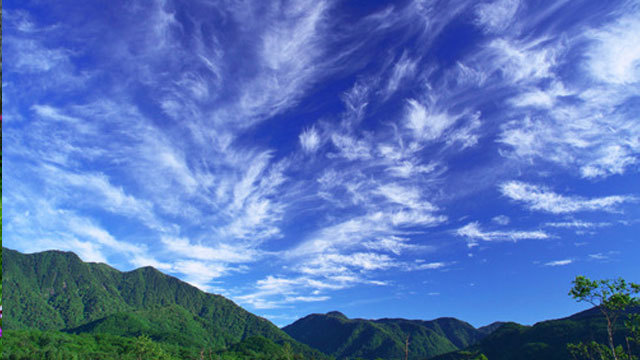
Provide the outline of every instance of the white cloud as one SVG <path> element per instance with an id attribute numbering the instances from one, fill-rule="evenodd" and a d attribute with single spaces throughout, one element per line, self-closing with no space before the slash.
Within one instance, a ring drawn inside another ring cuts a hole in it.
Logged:
<path id="1" fill-rule="evenodd" d="M 67 65 L 69 61 L 69 53 L 63 49 L 52 49 L 44 47 L 43 45 L 36 41 L 30 40 L 21 40 L 19 46 L 16 47 L 12 46 L 12 49 L 18 50 L 15 54 L 15 61 L 14 65 L 16 70 L 21 72 L 32 73 L 46 72 L 54 69 L 58 67 Z M 3 41 L 12 40 L 4 38 Z"/>
<path id="2" fill-rule="evenodd" d="M 316 256 L 321 253 L 332 252 L 360 247 L 373 241 L 402 233 L 397 227 L 408 226 L 434 226 L 443 222 L 446 218 L 442 216 L 433 216 L 431 212 L 417 211 L 398 211 L 388 213 L 378 212 L 349 219 L 321 229 L 313 234 L 290 252 L 289 256 Z"/>
<path id="3" fill-rule="evenodd" d="M 111 234 L 86 219 L 77 217 L 69 217 L 69 228 L 74 234 L 92 239 L 97 242 L 98 245 L 107 249 L 112 252 L 117 252 L 130 255 L 135 254 L 141 254 L 146 252 L 146 249 L 140 246 L 129 243 L 116 240 Z"/>
<path id="4" fill-rule="evenodd" d="M 467 239 L 468 247 L 474 247 L 478 245 L 476 241 L 480 240 L 489 242 L 498 241 L 511 241 L 515 242 L 519 240 L 527 240 L 531 239 L 536 240 L 548 239 L 551 236 L 541 230 L 533 231 L 482 231 L 478 222 L 472 222 L 456 230 L 456 234 Z"/>
<path id="5" fill-rule="evenodd" d="M 368 249 L 381 251 L 390 252 L 396 255 L 400 255 L 407 250 L 427 250 L 432 249 L 427 246 L 414 244 L 409 243 L 409 239 L 391 235 L 392 236 L 383 237 L 376 239 L 371 240 L 363 242 L 363 246 Z"/>
<path id="6" fill-rule="evenodd" d="M 565 266 L 570 264 L 574 262 L 573 261 L 572 259 L 566 259 L 562 260 L 558 260 L 545 263 L 544 266 L 549 266 L 554 267 L 561 266 Z"/>
<path id="7" fill-rule="evenodd" d="M 424 105 L 413 99 L 409 99 L 407 102 L 407 107 L 405 119 L 405 125 L 414 133 L 415 137 L 421 140 L 436 140 L 451 126 L 455 123 L 457 119 L 452 117 L 445 113 L 431 113 Z"/>
<path id="8" fill-rule="evenodd" d="M 269 275 L 257 281 L 255 285 L 255 290 L 243 295 L 233 296 L 233 299 L 243 304 L 248 304 L 257 309 L 266 309 L 279 308 L 291 303 L 324 301 L 329 299 L 330 297 L 326 295 L 319 295 L 326 290 L 336 290 L 344 288 L 347 284 L 361 281 L 355 277 L 343 276 L 337 276 L 326 279 L 323 281 L 313 279 L 307 276 L 301 276 L 289 278 L 278 276 Z"/>
<path id="9" fill-rule="evenodd" d="M 549 78 L 554 78 L 554 68 L 556 64 L 560 48 L 555 48 L 551 46 L 544 46 L 540 44 L 542 41 L 537 42 L 521 43 L 505 39 L 495 39 L 488 45 L 488 49 L 494 57 L 492 63 L 489 65 L 500 71 L 505 79 L 515 83 L 530 83 L 540 79 Z"/>
<path id="10" fill-rule="evenodd" d="M 495 33 L 503 31 L 508 28 L 516 18 L 516 13 L 518 9 L 520 2 L 519 0 L 497 0 L 490 3 L 485 3 L 479 4 L 476 8 L 476 23 L 485 31 L 489 33 Z"/>
<path id="11" fill-rule="evenodd" d="M 504 215 L 500 215 L 493 217 L 492 220 L 495 223 L 501 225 L 507 225 L 510 223 L 510 219 L 508 216 Z"/>
<path id="12" fill-rule="evenodd" d="M 241 14 L 240 22 L 253 21 L 260 23 L 266 19 L 270 20 L 263 30 L 259 52 L 261 63 L 261 72 L 251 80 L 243 87 L 238 109 L 247 116 L 242 121 L 254 122 L 256 117 L 261 118 L 274 115 L 289 107 L 297 101 L 307 87 L 316 80 L 316 76 L 320 74 L 318 65 L 324 48 L 324 44 L 321 36 L 326 17 L 327 4 L 323 1 L 304 1 L 288 6 L 282 7 L 274 5 L 271 10 L 266 12 L 260 11 L 260 16 L 253 19 L 246 19 L 246 13 Z"/>
<path id="13" fill-rule="evenodd" d="M 309 153 L 313 153 L 319 148 L 320 144 L 320 138 L 318 133 L 314 126 L 310 128 L 305 130 L 299 135 L 299 140 L 303 150 Z"/>
<path id="14" fill-rule="evenodd" d="M 328 296 L 294 296 L 292 297 L 286 297 L 284 301 L 285 302 L 292 302 L 290 303 L 299 302 L 317 302 L 329 300 L 331 298 Z"/>
<path id="15" fill-rule="evenodd" d="M 64 248 L 69 249 L 78 255 L 83 261 L 92 262 L 103 263 L 107 263 L 106 258 L 100 248 L 101 246 L 95 243 L 88 241 L 82 241 L 75 239 L 73 239 L 66 244 L 61 246 Z"/>
<path id="16" fill-rule="evenodd" d="M 612 224 L 605 222 L 596 222 L 598 223 L 591 222 L 587 222 L 579 220 L 572 220 L 574 221 L 556 222 L 551 222 L 545 223 L 545 226 L 560 228 L 581 228 L 585 229 L 590 228 L 596 228 L 609 226 Z"/>
<path id="17" fill-rule="evenodd" d="M 366 141 L 362 139 L 358 139 L 345 134 L 334 133 L 331 137 L 333 143 L 340 151 L 340 155 L 349 160 L 364 160 L 372 158 L 371 151 L 371 145 Z"/>
<path id="18" fill-rule="evenodd" d="M 416 70 L 417 61 L 409 57 L 406 51 L 404 51 L 400 59 L 396 63 L 393 68 L 392 72 L 387 84 L 386 88 L 384 92 L 384 98 L 388 97 L 394 93 L 405 79 L 409 78 L 413 75 Z"/>
<path id="19" fill-rule="evenodd" d="M 437 165 L 436 163 L 432 162 L 426 165 L 416 164 L 410 160 L 405 160 L 397 162 L 393 165 L 389 166 L 386 170 L 394 176 L 401 178 L 410 178 L 424 174 L 432 173 L 436 169 Z"/>
<path id="20" fill-rule="evenodd" d="M 613 212 L 618 211 L 618 206 L 624 203 L 632 202 L 636 202 L 637 198 L 627 195 L 619 195 L 588 199 L 576 196 L 565 196 L 552 192 L 547 188 L 516 181 L 510 181 L 500 185 L 500 190 L 504 196 L 525 204 L 529 209 L 548 212 L 556 214 L 577 212 L 584 211 L 602 211 Z"/>
<path id="21" fill-rule="evenodd" d="M 589 60 L 587 64 L 588 70 L 594 78 L 605 83 L 620 84 L 631 84 L 640 81 L 640 38 L 637 36 L 640 31 L 640 12 L 636 10 L 620 18 L 610 25 L 601 29 L 588 32 L 585 37 L 593 41 L 589 53 Z"/>
<path id="22" fill-rule="evenodd" d="M 74 173 L 66 171 L 61 168 L 50 165 L 43 165 L 42 172 L 46 179 L 51 179 L 51 187 L 57 187 L 63 190 L 58 192 L 58 196 L 65 198 L 68 201 L 72 201 L 92 207 L 141 220 L 144 224 L 150 228 L 159 230 L 165 227 L 158 221 L 153 211 L 152 204 L 147 201 L 139 199 L 125 192 L 124 188 L 113 185 L 107 177 L 107 176 L 101 173 Z"/>
<path id="23" fill-rule="evenodd" d="M 413 265 L 408 269 L 413 270 L 432 270 L 439 269 L 443 268 L 447 266 L 447 264 L 443 262 L 433 262 L 429 263 L 423 263 L 415 265 Z"/>
<path id="24" fill-rule="evenodd" d="M 226 274 L 229 270 L 226 266 L 209 262 L 190 260 L 180 260 L 173 262 L 171 267 L 172 271 L 177 272 L 182 274 L 185 281 L 203 290 L 208 292 L 212 290 L 209 284 L 213 279 L 220 277 Z"/>
<path id="25" fill-rule="evenodd" d="M 640 127 L 633 111 L 625 110 L 640 94 L 638 84 L 640 80 L 640 50 L 639 41 L 635 35 L 640 29 L 640 23 L 637 8 L 626 3 L 610 14 L 614 20 L 606 22 L 595 29 L 587 29 L 572 37 L 543 36 L 528 43 L 518 43 L 504 39 L 493 43 L 493 53 L 478 61 L 483 64 L 492 62 L 488 60 L 496 56 L 504 74 L 514 82 L 513 95 L 506 102 L 513 107 L 509 117 L 513 120 L 504 124 L 498 141 L 508 146 L 509 151 L 501 148 L 501 154 L 526 161 L 552 162 L 576 171 L 584 178 L 595 179 L 623 174 L 637 164 L 640 147 Z M 558 71 L 564 66 L 572 66 L 579 81 L 564 76 Z"/>
<path id="26" fill-rule="evenodd" d="M 411 187 L 407 187 L 392 183 L 382 185 L 377 188 L 376 193 L 381 195 L 391 202 L 412 209 L 426 209 L 432 211 L 436 210 L 435 206 L 425 201 L 421 200 L 421 195 L 418 188 Z"/>
<path id="27" fill-rule="evenodd" d="M 258 261 L 260 258 L 259 252 L 255 249 L 246 246 L 242 244 L 231 244 L 221 243 L 214 246 L 208 246 L 200 244 L 192 244 L 190 240 L 186 238 L 180 238 L 163 236 L 161 240 L 165 247 L 165 249 L 178 258 L 185 258 L 226 263 L 244 263 Z"/>

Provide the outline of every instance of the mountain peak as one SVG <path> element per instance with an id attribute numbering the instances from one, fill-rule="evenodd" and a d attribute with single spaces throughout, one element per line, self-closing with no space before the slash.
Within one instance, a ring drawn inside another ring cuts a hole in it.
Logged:
<path id="1" fill-rule="evenodd" d="M 326 313 L 326 316 L 335 317 L 344 319 L 348 319 L 348 317 L 342 313 L 338 311 L 331 311 Z"/>

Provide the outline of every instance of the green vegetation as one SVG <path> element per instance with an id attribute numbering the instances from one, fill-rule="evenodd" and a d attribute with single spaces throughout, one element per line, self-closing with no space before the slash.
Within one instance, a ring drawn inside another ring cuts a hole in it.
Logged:
<path id="1" fill-rule="evenodd" d="M 234 345 L 228 349 L 214 350 L 210 348 L 190 349 L 152 340 L 148 335 L 142 335 L 135 337 L 125 337 L 108 334 L 68 334 L 56 331 L 24 330 L 8 330 L 4 340 L 3 359 L 18 360 L 72 360 L 96 359 L 105 360 L 177 360 L 186 359 L 231 360 L 249 359 L 268 360 L 302 359 L 309 358 L 294 353 L 289 343 L 279 345 L 268 339 L 258 336 L 248 338 Z"/>
<path id="2" fill-rule="evenodd" d="M 633 296 L 640 293 L 640 284 L 628 283 L 623 279 L 591 280 L 583 276 L 578 276 L 573 282 L 573 287 L 568 294 L 580 302 L 587 302 L 600 311 L 606 320 L 607 326 L 607 340 L 608 348 L 594 341 L 587 343 L 569 344 L 568 349 L 574 359 L 593 359 L 597 358 L 618 360 L 623 359 L 638 359 L 632 354 L 631 343 L 637 344 L 640 331 L 640 316 L 634 313 L 628 314 L 628 309 L 640 306 L 640 299 Z M 627 346 L 626 352 L 622 345 L 615 347 L 614 334 L 619 317 L 626 314 L 630 316 L 626 323 L 631 335 L 625 338 Z"/>
<path id="3" fill-rule="evenodd" d="M 533 360 L 537 359 L 554 360 L 569 359 L 580 360 L 585 359 L 596 360 L 625 360 L 638 359 L 633 354 L 637 353 L 640 337 L 640 314 L 638 314 L 638 299 L 632 296 L 638 293 L 638 284 L 626 283 L 623 279 L 592 281 L 583 277 L 577 277 L 569 294 L 579 301 L 586 301 L 596 307 L 563 319 L 546 321 L 538 323 L 533 326 L 524 326 L 514 323 L 506 323 L 476 344 L 466 349 L 436 357 L 433 360 L 453 360 L 472 359 L 476 356 L 484 355 L 491 360 Z M 616 326 L 616 319 L 621 316 L 627 317 L 624 328 Z M 611 343 L 624 345 L 617 345 L 614 356 L 611 350 Z"/>
<path id="4" fill-rule="evenodd" d="M 395 319 L 366 320 L 350 319 L 338 312 L 308 315 L 281 330 L 267 320 L 251 314 L 224 297 L 207 293 L 149 267 L 123 273 L 103 264 L 84 263 L 73 253 L 54 251 L 26 255 L 3 247 L 2 254 L 3 278 L 8 284 L 4 296 L 8 302 L 5 332 L 0 347 L 3 359 L 108 359 L 140 360 L 207 359 L 228 360 L 251 359 L 268 360 L 328 359 L 328 355 L 341 359 L 385 359 L 488 360 L 523 360 L 544 359 L 637 360 L 640 343 L 639 285 L 621 279 L 594 281 L 578 276 L 569 294 L 577 300 L 591 303 L 594 308 L 563 319 L 544 321 L 529 327 L 513 323 L 495 323 L 479 329 L 453 318 L 442 318 L 430 321 Z"/>
<path id="5" fill-rule="evenodd" d="M 477 341 L 481 336 L 479 332 L 468 323 L 452 318 L 442 318 L 431 321 L 396 319 L 366 320 L 360 319 L 350 319 L 338 312 L 331 312 L 327 314 L 312 314 L 282 329 L 295 339 L 340 359 L 353 359 L 358 358 L 373 359 L 377 358 L 390 359 L 405 359 L 405 341 L 409 336 L 409 359 L 422 359 L 464 348 Z"/>
<path id="6" fill-rule="evenodd" d="M 36 344 L 57 343 L 61 349 L 94 349 L 107 353 L 96 339 L 108 335 L 114 352 L 131 350 L 124 346 L 133 338 L 148 344 L 140 348 L 183 359 L 200 359 L 202 350 L 232 359 L 235 353 L 241 353 L 240 344 L 251 338 L 259 337 L 272 346 L 262 350 L 284 351 L 286 345 L 290 350 L 290 355 L 301 354 L 306 357 L 327 358 L 320 353 L 296 341 L 267 320 L 253 315 L 222 296 L 205 293 L 192 286 L 149 267 L 123 273 L 104 264 L 84 263 L 72 252 L 50 251 L 27 255 L 5 248 L 3 252 L 4 280 L 7 284 L 5 297 L 8 303 L 5 330 Z M 4 354 L 20 354 L 20 343 L 12 340 L 5 344 Z M 44 345 L 34 345 L 40 353 L 46 349 Z M 77 353 L 88 358 L 103 358 L 87 354 Z M 33 339 L 50 339 L 40 343 Z M 91 347 L 88 342 L 94 341 L 96 345 Z"/>

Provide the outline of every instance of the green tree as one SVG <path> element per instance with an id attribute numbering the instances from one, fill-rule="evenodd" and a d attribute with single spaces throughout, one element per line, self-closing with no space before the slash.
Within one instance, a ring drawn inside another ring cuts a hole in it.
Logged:
<path id="1" fill-rule="evenodd" d="M 285 360 L 292 360 L 294 355 L 290 343 L 286 342 L 285 342 L 282 347 L 282 358 Z"/>
<path id="2" fill-rule="evenodd" d="M 134 344 L 134 350 L 137 360 L 170 360 L 171 358 L 155 343 L 146 335 L 141 335 L 136 338 Z"/>
<path id="3" fill-rule="evenodd" d="M 591 280 L 583 276 L 577 276 L 573 282 L 573 286 L 569 293 L 571 296 L 579 302 L 586 302 L 598 308 L 605 318 L 607 322 L 607 329 L 610 354 L 614 360 L 620 360 L 614 344 L 613 335 L 616 323 L 620 315 L 624 313 L 630 307 L 640 305 L 640 301 L 635 295 L 640 293 L 640 284 L 626 282 L 623 278 L 600 280 Z M 589 350 L 589 346 L 583 345 L 587 347 L 580 350 Z M 601 348 L 595 349 L 601 353 Z"/>

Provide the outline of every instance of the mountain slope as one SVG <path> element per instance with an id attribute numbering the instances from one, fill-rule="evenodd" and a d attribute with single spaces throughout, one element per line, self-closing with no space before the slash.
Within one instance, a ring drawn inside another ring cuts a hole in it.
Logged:
<path id="1" fill-rule="evenodd" d="M 377 320 L 349 319 L 344 315 L 338 312 L 331 312 L 326 314 L 313 314 L 299 320 L 283 328 L 285 332 L 295 339 L 339 359 L 350 359 L 359 357 L 367 359 L 404 359 L 405 353 L 405 341 L 409 336 L 409 359 L 423 359 L 466 347 L 480 339 L 480 335 L 476 329 L 468 323 L 452 318 L 442 318 L 430 321 L 398 319 L 383 319 Z"/>
<path id="2" fill-rule="evenodd" d="M 23 254 L 3 247 L 3 269 L 5 313 L 4 328 L 10 330 L 29 329 L 66 331 L 76 333 L 88 332 L 130 336 L 146 334 L 158 341 L 165 341 L 184 346 L 204 346 L 216 348 L 227 347 L 253 336 L 261 336 L 279 343 L 289 342 L 295 351 L 321 356 L 306 345 L 298 343 L 269 321 L 248 312 L 222 296 L 205 293 L 190 285 L 149 267 L 145 267 L 128 272 L 121 272 L 104 264 L 84 263 L 73 252 L 49 251 L 32 254 Z"/>
<path id="3" fill-rule="evenodd" d="M 571 358 L 566 348 L 568 343 L 595 341 L 601 343 L 607 343 L 606 322 L 600 313 L 595 308 L 561 319 L 544 321 L 531 326 L 525 326 L 514 323 L 506 323 L 476 344 L 467 349 L 470 353 L 482 353 L 492 360 L 532 360 L 539 359 L 558 360 Z M 433 358 L 439 360 L 456 360 L 469 359 L 468 355 L 461 352 L 455 352 Z M 622 344 L 624 333 L 623 329 L 616 332 L 616 343 Z"/>

